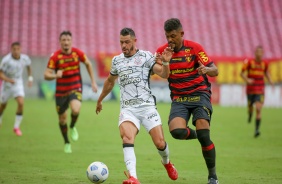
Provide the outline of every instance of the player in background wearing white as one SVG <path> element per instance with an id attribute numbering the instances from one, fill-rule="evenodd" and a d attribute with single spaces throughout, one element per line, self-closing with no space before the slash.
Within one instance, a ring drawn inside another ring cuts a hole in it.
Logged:
<path id="1" fill-rule="evenodd" d="M 123 144 L 124 162 L 129 173 L 127 175 L 128 179 L 123 181 L 123 184 L 139 184 L 136 172 L 136 158 L 134 150 L 134 144 L 135 138 L 139 131 L 142 124 L 150 135 L 162 159 L 162 163 L 166 169 L 169 176 L 172 180 L 176 180 L 178 177 L 177 171 L 169 159 L 169 150 L 168 145 L 165 141 L 162 126 L 160 115 L 156 109 L 156 105 L 155 98 L 152 94 L 149 84 L 150 75 L 154 73 L 164 78 L 169 77 L 169 64 L 172 54 L 172 50 L 168 47 L 162 55 L 157 57 L 162 59 L 163 66 L 155 62 L 155 57 L 148 51 L 140 50 L 136 48 L 136 39 L 134 31 L 130 28 L 123 28 L 120 32 L 120 44 L 122 51 L 121 55 L 115 56 L 112 60 L 112 64 L 110 73 L 107 79 L 105 80 L 102 92 L 99 97 L 97 102 L 96 111 L 97 115 L 102 109 L 102 101 L 110 92 L 113 88 L 117 78 L 120 89 L 121 99 L 120 103 L 121 109 L 119 117 L 119 129 Z"/>
<path id="2" fill-rule="evenodd" d="M 25 54 L 21 54 L 21 46 L 19 42 L 15 42 L 11 44 L 11 53 L 3 57 L 2 61 L 0 65 L 0 78 L 3 82 L 2 83 L 1 89 L 0 120 L 0 126 L 2 123 L 2 116 L 7 104 L 9 98 L 12 97 L 16 100 L 18 105 L 17 107 L 15 120 L 14 127 L 14 132 L 17 136 L 21 136 L 22 134 L 20 127 L 23 118 L 24 96 L 25 96 L 24 89 L 23 80 L 22 78 L 23 70 L 26 66 L 28 77 L 28 86 L 31 87 L 32 85 L 33 79 L 30 64 L 31 66 L 31 61 L 29 57 Z"/>

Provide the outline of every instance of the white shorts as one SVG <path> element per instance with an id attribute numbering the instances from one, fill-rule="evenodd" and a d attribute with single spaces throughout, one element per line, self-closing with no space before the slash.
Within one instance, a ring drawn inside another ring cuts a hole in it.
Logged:
<path id="1" fill-rule="evenodd" d="M 17 82 L 14 84 L 9 83 L 5 82 L 2 82 L 1 88 L 1 92 L 0 97 L 1 103 L 6 103 L 10 97 L 11 97 L 15 98 L 20 96 L 24 97 L 25 96 L 23 84 L 22 82 Z"/>
<path id="2" fill-rule="evenodd" d="M 148 132 L 153 128 L 157 126 L 162 124 L 160 116 L 158 112 L 155 107 L 156 106 L 149 106 L 147 107 L 133 108 L 129 108 L 121 109 L 121 111 L 119 117 L 119 127 L 120 125 L 120 124 L 126 121 L 130 121 L 131 122 L 136 126 L 139 131 L 140 129 L 140 125 L 143 125 L 144 127 L 147 131 Z"/>

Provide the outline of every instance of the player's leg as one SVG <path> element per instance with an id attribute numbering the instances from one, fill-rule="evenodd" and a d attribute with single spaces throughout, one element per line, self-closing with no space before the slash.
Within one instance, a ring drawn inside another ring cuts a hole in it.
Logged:
<path id="1" fill-rule="evenodd" d="M 178 173 L 176 169 L 172 163 L 170 162 L 169 155 L 169 148 L 164 138 L 164 135 L 162 125 L 157 125 L 157 126 L 153 128 L 149 131 L 149 135 L 150 134 L 154 144 L 158 150 L 158 152 L 162 158 L 162 162 L 164 166 L 167 171 L 168 175 L 172 180 L 176 180 L 178 177 Z"/>
<path id="2" fill-rule="evenodd" d="M 3 101 L 0 105 L 0 127 L 2 124 L 2 115 L 7 105 L 7 102 L 3 103 Z"/>
<path id="3" fill-rule="evenodd" d="M 169 130 L 173 138 L 177 139 L 184 140 L 196 139 L 197 137 L 196 131 L 192 129 L 187 126 L 187 123 L 189 119 L 191 114 L 188 109 L 185 105 L 184 103 L 174 102 L 172 102 L 171 107 L 169 119 Z"/>
<path id="4" fill-rule="evenodd" d="M 134 144 L 135 138 L 137 134 L 140 129 L 140 120 L 136 117 L 136 113 L 131 110 L 127 109 L 121 109 L 121 111 L 119 117 L 119 126 L 120 134 L 122 141 L 123 150 L 124 156 L 124 160 L 128 173 L 127 175 L 128 179 L 123 181 L 123 184 L 138 184 L 140 183 L 137 178 L 136 165 L 136 158 L 134 148 Z"/>
<path id="5" fill-rule="evenodd" d="M 248 106 L 248 123 L 251 123 L 252 116 L 253 114 L 253 95 L 247 94 Z"/>
<path id="6" fill-rule="evenodd" d="M 123 181 L 123 184 L 138 184 L 140 183 L 137 178 L 136 165 L 136 157 L 134 149 L 134 144 L 135 138 L 138 132 L 138 129 L 134 123 L 130 121 L 123 121 L 119 126 L 120 134 L 122 141 L 123 146 L 124 160 L 128 173 L 129 173 L 128 178 L 128 179 Z"/>
<path id="7" fill-rule="evenodd" d="M 216 153 L 214 144 L 210 138 L 210 126 L 209 121 L 210 123 L 212 111 L 206 107 L 205 106 L 203 107 L 199 107 L 194 109 L 193 112 L 193 122 L 196 126 L 197 137 L 199 142 L 200 142 L 202 149 L 202 153 L 205 160 L 208 171 L 208 183 L 218 183 L 218 181 L 216 173 Z"/>
<path id="8" fill-rule="evenodd" d="M 80 112 L 81 106 L 81 93 L 79 92 L 74 92 L 76 93 L 72 93 L 69 98 L 70 98 L 71 117 L 71 121 L 70 126 L 71 136 L 72 140 L 77 141 L 79 137 L 79 135 L 76 127 L 75 126 L 76 123 Z"/>
<path id="9" fill-rule="evenodd" d="M 257 98 L 255 103 L 256 115 L 255 130 L 255 135 L 253 136 L 258 137 L 260 134 L 260 130 L 259 130 L 261 122 L 261 116 L 263 104 L 264 98 L 263 100 L 264 96 L 262 95 L 257 95 Z"/>
<path id="10" fill-rule="evenodd" d="M 7 107 L 7 103 L 9 98 L 11 95 L 11 89 L 6 87 L 5 86 L 5 82 L 2 82 L 0 96 L 1 101 L 0 108 L 0 127 L 2 124 L 2 116 L 6 107 Z"/>
<path id="11" fill-rule="evenodd" d="M 68 138 L 68 134 L 67 117 L 67 113 L 66 111 L 68 107 L 68 101 L 67 97 L 63 96 L 65 97 L 56 97 L 56 107 L 58 115 L 59 120 L 59 124 L 60 130 L 64 140 L 65 145 L 64 146 L 64 152 L 66 153 L 70 153 L 72 152 L 70 143 Z"/>
<path id="12" fill-rule="evenodd" d="M 15 98 L 15 99 L 17 103 L 17 107 L 15 120 L 14 127 L 14 131 L 17 136 L 21 136 L 22 134 L 21 130 L 20 129 L 20 125 L 22 121 L 23 117 L 23 112 L 24 102 L 24 98 L 23 96 L 19 96 Z"/>

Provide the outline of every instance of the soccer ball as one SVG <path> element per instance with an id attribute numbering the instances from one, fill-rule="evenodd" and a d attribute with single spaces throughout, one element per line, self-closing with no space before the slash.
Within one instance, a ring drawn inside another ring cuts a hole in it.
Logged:
<path id="1" fill-rule="evenodd" d="M 92 183 L 99 184 L 104 182 L 108 178 L 109 174 L 108 168 L 104 163 L 97 161 L 92 163 L 88 166 L 86 173 L 88 178 Z"/>

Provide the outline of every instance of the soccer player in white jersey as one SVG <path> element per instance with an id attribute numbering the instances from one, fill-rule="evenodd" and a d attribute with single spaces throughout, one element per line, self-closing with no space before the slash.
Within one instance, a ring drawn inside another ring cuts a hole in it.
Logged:
<path id="1" fill-rule="evenodd" d="M 134 144 L 135 138 L 142 124 L 150 135 L 159 153 L 162 158 L 162 162 L 167 171 L 168 175 L 172 180 L 176 180 L 178 177 L 177 171 L 169 159 L 169 150 L 168 145 L 165 141 L 162 126 L 160 115 L 156 109 L 156 103 L 155 98 L 152 94 L 149 84 L 149 79 L 151 74 L 156 74 L 164 78 L 168 78 L 169 74 L 169 62 L 173 53 L 170 48 L 165 49 L 165 52 L 157 57 L 162 60 L 162 66 L 155 61 L 155 57 L 148 51 L 138 50 L 136 47 L 136 39 L 134 31 L 130 28 L 123 28 L 120 32 L 120 44 L 122 51 L 121 55 L 115 56 L 112 60 L 112 64 L 110 73 L 107 79 L 105 80 L 102 92 L 99 97 L 97 102 L 96 111 L 97 115 L 102 109 L 102 101 L 110 92 L 113 89 L 116 78 L 120 87 L 121 95 L 120 103 L 121 109 L 119 117 L 119 128 L 123 146 L 124 160 L 128 173 L 125 173 L 129 179 L 123 181 L 123 184 L 139 184 L 136 172 L 136 159 L 134 149 Z"/>
<path id="2" fill-rule="evenodd" d="M 0 102 L 1 100 L 0 109 L 0 126 L 2 123 L 2 115 L 6 107 L 9 98 L 12 97 L 16 100 L 18 105 L 17 107 L 15 120 L 14 127 L 14 133 L 18 136 L 22 135 L 21 129 L 20 131 L 20 126 L 23 116 L 24 97 L 25 95 L 24 91 L 22 75 L 24 67 L 28 68 L 27 69 L 28 79 L 28 86 L 30 87 L 32 86 L 33 78 L 31 74 L 31 62 L 30 58 L 26 55 L 21 53 L 21 46 L 19 42 L 15 42 L 11 44 L 11 53 L 3 57 L 0 66 L 0 78 L 2 81 Z"/>

